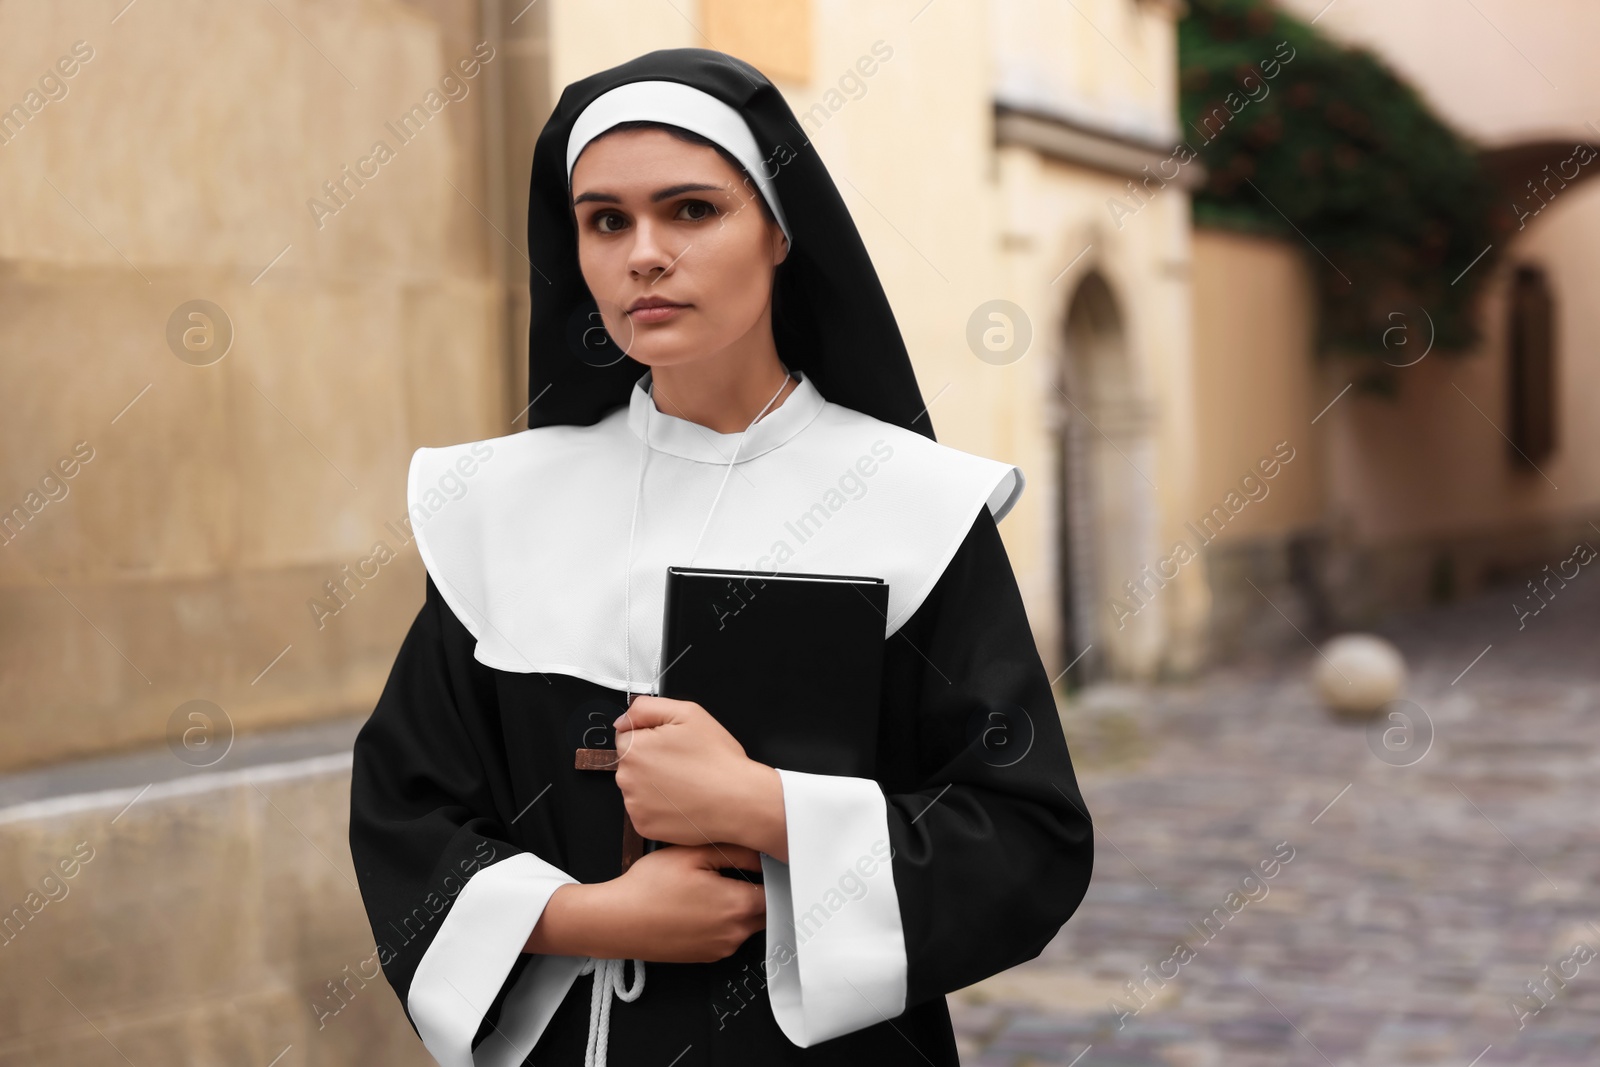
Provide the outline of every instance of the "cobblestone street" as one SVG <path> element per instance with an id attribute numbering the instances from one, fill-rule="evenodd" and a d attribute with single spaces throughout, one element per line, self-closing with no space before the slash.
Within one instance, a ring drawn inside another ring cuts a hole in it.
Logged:
<path id="1" fill-rule="evenodd" d="M 1520 627 L 1513 603 L 1531 606 L 1513 587 L 1376 628 L 1406 655 L 1415 731 L 1381 719 L 1375 727 L 1334 719 L 1321 709 L 1308 679 L 1319 654 L 1303 641 L 1295 654 L 1230 666 L 1185 687 L 1092 690 L 1068 708 L 1069 740 L 1097 831 L 1095 879 L 1079 911 L 1039 959 L 949 997 L 966 1063 L 983 1067 L 1077 1063 L 1082 1067 L 1386 1067 L 1403 1064 L 1590 1065 L 1600 1061 L 1600 906 L 1595 887 L 1600 864 L 1594 719 L 1600 712 L 1600 580 L 1581 575 Z"/>

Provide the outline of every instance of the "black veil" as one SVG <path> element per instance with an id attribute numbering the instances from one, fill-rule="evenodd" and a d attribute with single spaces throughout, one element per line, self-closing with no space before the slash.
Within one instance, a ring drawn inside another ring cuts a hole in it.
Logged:
<path id="1" fill-rule="evenodd" d="M 528 218 L 528 253 L 532 263 L 528 426 L 589 425 L 628 400 L 629 390 L 647 368 L 607 339 L 579 266 L 566 167 L 566 148 L 573 123 L 594 98 L 622 84 L 646 79 L 690 84 L 731 106 L 742 115 L 755 137 L 792 235 L 791 248 L 774 279 L 773 330 L 778 355 L 790 369 L 803 371 L 827 400 L 936 439 L 897 323 L 857 229 L 822 160 L 777 88 L 752 65 L 719 51 L 697 48 L 656 50 L 572 83 L 564 90 L 536 143 L 531 172 Z"/>

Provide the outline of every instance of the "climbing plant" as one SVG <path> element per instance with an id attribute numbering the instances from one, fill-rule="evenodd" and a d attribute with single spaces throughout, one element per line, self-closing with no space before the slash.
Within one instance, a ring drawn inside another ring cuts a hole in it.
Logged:
<path id="1" fill-rule="evenodd" d="M 1189 12 L 1179 25 L 1180 109 L 1187 141 L 1207 170 L 1207 179 L 1192 199 L 1197 223 L 1283 235 L 1303 246 L 1315 273 L 1318 295 L 1317 343 L 1320 349 L 1375 356 L 1369 388 L 1393 381 L 1377 363 L 1397 363 L 1390 330 L 1421 307 L 1433 321 L 1435 351 L 1462 351 L 1477 339 L 1475 299 L 1495 260 L 1495 250 L 1472 262 L 1497 240 L 1494 186 L 1472 146 L 1435 115 L 1417 93 L 1369 52 L 1337 45 L 1311 26 L 1260 0 L 1189 0 Z"/>

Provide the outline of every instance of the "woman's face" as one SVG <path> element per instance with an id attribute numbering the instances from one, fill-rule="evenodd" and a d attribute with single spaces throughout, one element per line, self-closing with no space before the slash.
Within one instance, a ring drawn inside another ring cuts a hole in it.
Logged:
<path id="1" fill-rule="evenodd" d="M 572 181 L 580 267 L 609 334 L 630 357 L 650 367 L 683 363 L 724 352 L 760 328 L 770 332 L 769 309 L 774 269 L 788 253 L 781 229 L 764 215 L 756 190 L 713 147 L 687 143 L 660 129 L 639 129 L 606 134 L 587 144 L 575 165 Z M 638 306 L 640 301 L 670 304 L 657 311 Z"/>

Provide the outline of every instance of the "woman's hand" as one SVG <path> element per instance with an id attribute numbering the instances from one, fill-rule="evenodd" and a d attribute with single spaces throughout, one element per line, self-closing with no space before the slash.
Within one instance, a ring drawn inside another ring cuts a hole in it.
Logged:
<path id="1" fill-rule="evenodd" d="M 720 840 L 746 846 L 788 862 L 781 781 L 775 769 L 750 759 L 740 743 L 698 703 L 640 694 L 615 722 L 618 754 L 616 780 L 634 827 L 644 837 L 679 845 L 699 845 Z"/>
<path id="2" fill-rule="evenodd" d="M 604 883 L 563 885 L 554 893 L 523 951 L 552 954 L 681 963 L 713 962 L 728 957 L 752 935 L 766 927 L 765 888 L 745 878 L 721 875 L 718 868 L 731 867 L 754 871 L 761 870 L 759 853 L 728 842 L 693 846 L 670 845 L 645 854 L 618 877 Z"/>
<path id="3" fill-rule="evenodd" d="M 766 927 L 765 887 L 742 876 L 730 877 L 719 874 L 719 868 L 736 867 L 742 870 L 761 871 L 760 857 L 754 850 L 724 842 L 692 846 L 671 845 L 657 849 L 634 861 L 625 873 L 609 883 L 618 896 L 611 912 L 628 949 L 615 957 L 674 962 L 710 962 L 728 957 L 754 933 Z"/>

